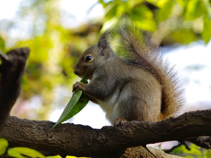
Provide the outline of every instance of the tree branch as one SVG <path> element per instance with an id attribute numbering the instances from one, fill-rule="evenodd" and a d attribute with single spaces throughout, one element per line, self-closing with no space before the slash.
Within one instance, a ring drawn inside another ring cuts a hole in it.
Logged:
<path id="1" fill-rule="evenodd" d="M 211 110 L 206 110 L 204 111 L 190 112 L 184 114 L 177 118 L 172 118 L 158 122 L 141 122 L 135 121 L 124 123 L 123 125 L 114 127 L 104 127 L 101 129 L 93 129 L 88 126 L 69 124 L 61 124 L 54 129 L 49 131 L 54 124 L 53 122 L 45 121 L 34 121 L 13 117 L 9 117 L 8 121 L 6 122 L 5 127 L 0 133 L 0 137 L 3 137 L 9 140 L 11 146 L 25 146 L 36 149 L 46 155 L 53 155 L 58 154 L 62 156 L 70 155 L 81 156 L 99 156 L 112 154 L 130 147 L 152 143 L 174 140 L 184 140 L 190 137 L 195 137 L 205 135 L 210 135 L 211 131 Z"/>
<path id="2" fill-rule="evenodd" d="M 14 49 L 10 51 L 6 54 L 0 53 L 1 64 L 0 67 L 0 130 L 8 116 L 10 111 L 16 100 L 19 94 L 20 90 L 21 79 L 28 56 L 29 52 L 29 48 L 20 48 L 18 49 Z"/>

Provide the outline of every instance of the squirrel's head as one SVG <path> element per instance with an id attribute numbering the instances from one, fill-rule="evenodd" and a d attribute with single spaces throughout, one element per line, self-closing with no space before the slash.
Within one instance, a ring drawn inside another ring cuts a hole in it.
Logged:
<path id="1" fill-rule="evenodd" d="M 91 80 L 92 78 L 92 76 L 96 68 L 100 66 L 106 62 L 113 53 L 113 52 L 110 47 L 108 41 L 107 43 L 105 32 L 101 37 L 97 44 L 94 45 L 87 49 L 81 56 L 78 63 L 77 64 L 75 68 L 74 73 L 80 77 L 84 77 L 85 76 L 89 79 Z"/>

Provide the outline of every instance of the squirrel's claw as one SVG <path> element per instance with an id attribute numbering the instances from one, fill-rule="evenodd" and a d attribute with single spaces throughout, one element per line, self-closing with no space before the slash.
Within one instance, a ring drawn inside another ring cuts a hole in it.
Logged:
<path id="1" fill-rule="evenodd" d="M 128 120 L 124 118 L 119 118 L 115 121 L 114 126 L 116 126 L 123 125 L 123 124 L 128 122 Z"/>
<path id="2" fill-rule="evenodd" d="M 76 82 L 73 86 L 73 92 L 77 90 L 81 90 L 84 91 L 86 86 L 86 85 L 80 82 Z"/>

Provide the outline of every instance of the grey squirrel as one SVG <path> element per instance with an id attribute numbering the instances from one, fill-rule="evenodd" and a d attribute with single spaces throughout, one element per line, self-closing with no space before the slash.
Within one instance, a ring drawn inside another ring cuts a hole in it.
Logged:
<path id="1" fill-rule="evenodd" d="M 107 119 L 114 125 L 117 119 L 125 119 L 129 121 L 135 120 L 142 121 L 157 121 L 165 119 L 175 115 L 181 107 L 181 93 L 177 79 L 171 67 L 165 62 L 163 60 L 159 54 L 150 50 L 150 43 L 149 45 L 138 37 L 138 35 L 127 26 L 121 26 L 116 30 L 121 39 L 120 44 L 125 52 L 132 54 L 135 58 L 131 60 L 126 60 L 121 58 L 114 53 L 108 41 L 108 37 L 110 36 L 110 31 L 106 31 L 99 39 L 98 43 L 88 48 L 81 56 L 75 68 L 74 73 L 80 77 L 86 76 L 90 81 L 87 85 L 77 81 L 73 86 L 73 91 L 78 90 L 82 90 L 84 94 L 88 96 L 92 101 L 100 105 L 102 109 L 106 112 Z"/>

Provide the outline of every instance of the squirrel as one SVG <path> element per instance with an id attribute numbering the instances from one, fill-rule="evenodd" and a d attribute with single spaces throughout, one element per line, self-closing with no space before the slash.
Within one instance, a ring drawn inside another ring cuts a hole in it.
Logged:
<path id="1" fill-rule="evenodd" d="M 167 62 L 166 63 L 158 53 L 150 49 L 150 44 L 140 38 L 134 31 L 127 26 L 121 26 L 116 30 L 121 39 L 120 43 L 126 53 L 132 54 L 136 58 L 129 60 L 120 58 L 112 49 L 108 40 L 110 36 L 110 31 L 105 31 L 101 36 L 98 43 L 88 48 L 81 56 L 73 72 L 80 77 L 85 77 L 90 80 L 88 84 L 84 84 L 80 82 L 76 82 L 73 86 L 73 91 L 78 90 L 82 90 L 84 94 L 90 98 L 90 100 L 100 105 L 102 109 L 106 112 L 107 119 L 115 126 L 117 119 L 121 119 L 129 121 L 135 120 L 142 121 L 159 121 L 173 116 L 177 113 L 181 106 L 181 92 L 178 79 L 176 78 L 176 74 Z"/>

